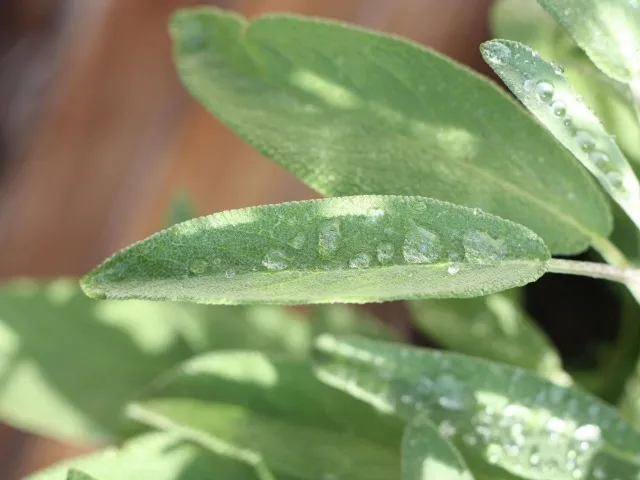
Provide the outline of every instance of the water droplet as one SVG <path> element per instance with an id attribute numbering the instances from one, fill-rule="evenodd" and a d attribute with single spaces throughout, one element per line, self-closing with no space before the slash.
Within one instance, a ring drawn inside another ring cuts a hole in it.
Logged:
<path id="1" fill-rule="evenodd" d="M 379 220 L 385 214 L 384 210 L 380 209 L 369 209 L 366 215 L 366 219 L 368 223 L 373 223 Z"/>
<path id="2" fill-rule="evenodd" d="M 621 188 L 623 185 L 623 178 L 621 174 L 616 171 L 612 171 L 607 174 L 607 178 L 614 188 Z"/>
<path id="3" fill-rule="evenodd" d="M 440 434 L 445 438 L 449 438 L 453 437 L 456 433 L 456 428 L 452 422 L 448 420 L 443 420 L 440 424 L 438 428 Z"/>
<path id="4" fill-rule="evenodd" d="M 595 147 L 595 141 L 592 135 L 587 132 L 582 130 L 578 130 L 575 135 L 578 143 L 581 149 L 585 152 L 591 152 Z"/>
<path id="5" fill-rule="evenodd" d="M 551 106 L 553 114 L 558 117 L 564 117 L 566 113 L 566 106 L 564 102 L 560 100 L 556 101 L 554 101 Z"/>
<path id="6" fill-rule="evenodd" d="M 465 257 L 468 262 L 475 263 L 489 263 L 501 260 L 505 257 L 506 249 L 503 240 L 493 238 L 485 232 L 477 230 L 472 230 L 464 234 L 463 241 L 463 245 L 465 253 Z"/>
<path id="7" fill-rule="evenodd" d="M 601 431 L 599 427 L 595 425 L 591 424 L 587 424 L 580 427 L 576 429 L 574 433 L 574 437 L 578 442 L 583 442 L 595 443 L 601 441 Z"/>
<path id="8" fill-rule="evenodd" d="M 370 261 L 371 259 L 369 255 L 365 253 L 361 253 L 352 259 L 349 263 L 349 267 L 352 268 L 366 268 L 370 265 Z"/>
<path id="9" fill-rule="evenodd" d="M 502 43 L 498 42 L 492 42 L 486 46 L 484 50 L 486 58 L 489 63 L 498 64 L 502 64 L 510 59 L 512 53 L 510 48 L 506 45 Z"/>
<path id="10" fill-rule="evenodd" d="M 291 240 L 290 244 L 294 249 L 298 249 L 298 250 L 302 248 L 306 242 L 306 237 L 303 233 L 299 233 Z"/>
<path id="11" fill-rule="evenodd" d="M 263 266 L 270 270 L 283 270 L 288 266 L 288 261 L 283 251 L 277 250 L 270 250 L 264 257 L 262 261 Z"/>
<path id="12" fill-rule="evenodd" d="M 488 446 L 486 453 L 488 461 L 491 464 L 495 464 L 499 461 L 502 454 L 502 449 L 499 445 L 495 444 L 492 444 Z"/>
<path id="13" fill-rule="evenodd" d="M 394 250 L 393 245 L 386 243 L 382 243 L 377 248 L 377 259 L 381 264 L 385 264 L 389 263 L 393 260 Z"/>
<path id="14" fill-rule="evenodd" d="M 334 219 L 334 220 L 326 222 L 320 228 L 318 244 L 319 254 L 324 257 L 329 257 L 337 250 L 340 233 L 340 223 L 338 219 Z"/>
<path id="15" fill-rule="evenodd" d="M 457 274 L 459 272 L 460 268 L 460 266 L 456 264 L 450 264 L 447 269 L 448 274 L 453 275 Z"/>
<path id="16" fill-rule="evenodd" d="M 535 85 L 535 92 L 539 100 L 544 103 L 549 103 L 553 100 L 554 88 L 550 83 L 543 81 L 540 82 Z"/>
<path id="17" fill-rule="evenodd" d="M 575 135 L 576 131 L 572 120 L 570 117 L 566 117 L 562 120 L 563 125 L 570 134 Z"/>
<path id="18" fill-rule="evenodd" d="M 413 264 L 432 263 L 440 259 L 442 252 L 442 246 L 439 237 L 434 233 L 424 228 L 415 225 L 412 225 L 407 233 L 403 247 L 403 254 L 404 258 L 408 263 Z"/>
<path id="19" fill-rule="evenodd" d="M 525 91 L 532 91 L 535 87 L 535 81 L 529 79 L 524 82 L 524 87 Z"/>
<path id="20" fill-rule="evenodd" d="M 465 407 L 468 395 L 466 385 L 450 375 L 442 375 L 436 379 L 436 388 L 439 395 L 438 401 L 439 405 L 448 410 L 461 410 Z"/>
<path id="21" fill-rule="evenodd" d="M 208 266 L 206 261 L 202 260 L 195 260 L 190 266 L 190 268 L 191 272 L 197 275 L 202 274 L 206 271 L 207 267 Z"/>
<path id="22" fill-rule="evenodd" d="M 562 75 L 564 72 L 564 68 L 563 66 L 558 64 L 554 64 L 553 67 L 554 73 L 558 75 Z"/>
<path id="23" fill-rule="evenodd" d="M 226 278 L 232 278 L 236 276 L 236 271 L 233 269 L 229 269 L 225 271 L 225 274 Z"/>
<path id="24" fill-rule="evenodd" d="M 598 151 L 594 151 L 589 154 L 589 158 L 592 163 L 597 167 L 602 169 L 605 165 L 609 163 L 609 159 L 608 155 L 602 152 Z"/>

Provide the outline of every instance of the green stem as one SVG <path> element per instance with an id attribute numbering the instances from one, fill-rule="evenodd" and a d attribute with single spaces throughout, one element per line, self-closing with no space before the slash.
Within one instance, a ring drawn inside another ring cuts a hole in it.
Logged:
<path id="1" fill-rule="evenodd" d="M 607 264 L 581 261 L 567 260 L 552 258 L 549 263 L 549 271 L 555 273 L 585 276 L 593 278 L 604 279 L 626 284 L 633 284 L 636 288 L 640 288 L 640 270 L 632 268 L 620 267 Z"/>

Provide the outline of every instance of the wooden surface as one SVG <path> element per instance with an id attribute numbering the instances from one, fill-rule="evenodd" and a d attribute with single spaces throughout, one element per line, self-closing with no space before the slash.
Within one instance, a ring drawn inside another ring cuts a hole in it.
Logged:
<path id="1" fill-rule="evenodd" d="M 4 162 L 0 184 L 0 274 L 4 278 L 25 275 L 49 276 L 82 274 L 117 249 L 158 229 L 174 192 L 185 189 L 193 195 L 202 214 L 244 206 L 313 197 L 314 193 L 237 139 L 190 99 L 179 83 L 172 65 L 166 23 L 172 9 L 197 3 L 216 3 L 252 16 L 271 11 L 288 11 L 341 19 L 415 39 L 476 68 L 483 69 L 477 45 L 487 37 L 485 14 L 490 0 L 253 0 L 217 2 L 186 0 L 4 0 L 0 5 L 0 54 L 13 60 L 0 62 L 0 156 Z M 26 437 L 25 463 L 17 469 L 22 474 L 77 451 Z M 0 434 L 0 458 L 12 451 L 8 446 L 15 435 L 8 430 Z M 20 8 L 8 15 L 10 3 Z"/>

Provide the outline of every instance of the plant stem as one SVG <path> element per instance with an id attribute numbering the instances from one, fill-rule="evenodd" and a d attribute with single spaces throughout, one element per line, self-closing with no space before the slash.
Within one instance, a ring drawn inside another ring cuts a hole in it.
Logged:
<path id="1" fill-rule="evenodd" d="M 599 263 L 569 260 L 558 259 L 552 258 L 549 264 L 549 271 L 555 273 L 585 276 L 593 278 L 604 279 L 626 284 L 632 284 L 635 286 L 640 286 L 640 270 L 632 268 L 628 268 Z"/>

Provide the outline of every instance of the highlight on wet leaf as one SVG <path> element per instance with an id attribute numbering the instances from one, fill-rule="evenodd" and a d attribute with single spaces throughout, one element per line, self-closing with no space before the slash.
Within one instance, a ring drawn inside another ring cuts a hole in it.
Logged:
<path id="1" fill-rule="evenodd" d="M 605 129 L 602 123 L 578 95 L 563 75 L 563 71 L 541 57 L 528 46 L 510 40 L 493 40 L 484 43 L 481 48 L 484 58 L 510 89 L 545 127 L 594 175 L 609 194 L 625 211 L 636 224 L 640 227 L 640 184 L 631 166 L 614 139 Z"/>
<path id="2" fill-rule="evenodd" d="M 612 407 L 579 390 L 558 386 L 524 370 L 457 354 L 353 338 L 342 339 L 327 335 L 319 338 L 316 344 L 316 370 L 320 379 L 384 411 L 409 421 L 417 415 L 424 415 L 437 425 L 440 432 L 459 450 L 474 473 L 489 478 L 501 478 L 505 472 L 517 478 L 572 480 L 579 478 L 632 478 L 640 473 L 640 434 L 622 419 Z"/>
<path id="3" fill-rule="evenodd" d="M 402 442 L 402 480 L 475 480 L 459 453 L 438 431 L 432 422 L 426 416 L 418 415 L 407 424 Z"/>
<path id="4" fill-rule="evenodd" d="M 86 293 L 93 297 L 115 299 L 185 300 L 216 304 L 271 303 L 287 304 L 348 302 L 356 303 L 415 298 L 472 297 L 523 285 L 538 278 L 546 271 L 549 253 L 543 241 L 527 228 L 480 211 L 421 197 L 377 196 L 358 196 L 289 203 L 224 212 L 184 223 L 158 233 L 118 253 L 84 278 L 81 283 Z"/>
<path id="5" fill-rule="evenodd" d="M 269 15 L 248 21 L 237 14 L 210 8 L 184 9 L 172 18 L 171 29 L 177 66 L 184 85 L 207 109 L 251 145 L 325 196 L 372 194 L 422 195 L 486 211 L 526 226 L 542 237 L 554 254 L 575 254 L 609 236 L 611 229 L 610 209 L 595 183 L 547 133 L 493 83 L 433 51 L 406 40 L 331 21 L 283 15 Z"/>
<path id="6" fill-rule="evenodd" d="M 561 358 L 551 341 L 534 321 L 515 300 L 509 291 L 471 299 L 426 300 L 409 302 L 408 306 L 415 326 L 440 345 L 457 352 L 500 362 L 528 369 L 560 385 L 567 385 L 571 383 L 571 377 L 563 370 Z"/>

